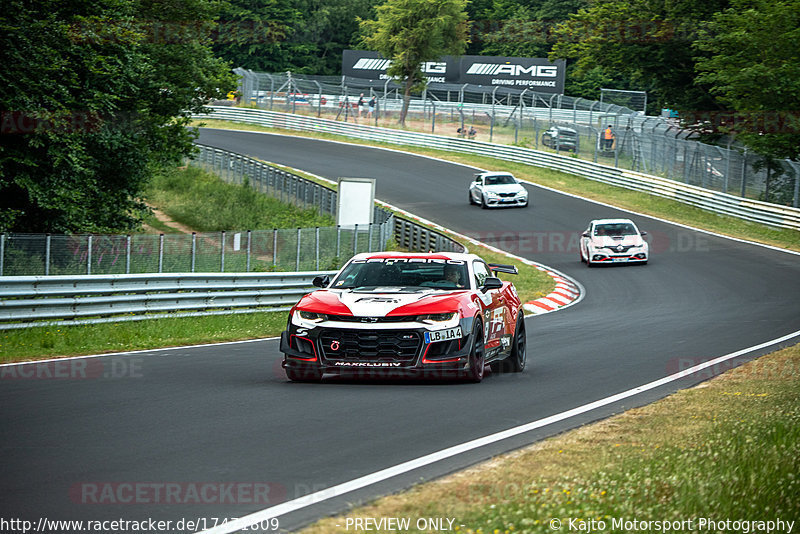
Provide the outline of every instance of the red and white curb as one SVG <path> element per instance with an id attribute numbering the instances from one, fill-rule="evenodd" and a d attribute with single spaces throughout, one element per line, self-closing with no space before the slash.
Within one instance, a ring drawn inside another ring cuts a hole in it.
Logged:
<path id="1" fill-rule="evenodd" d="M 580 286 L 576 283 L 560 274 L 553 271 L 546 271 L 546 273 L 552 277 L 556 283 L 554 291 L 548 295 L 524 304 L 523 308 L 528 312 L 538 315 L 554 311 L 572 304 L 581 297 L 582 293 Z"/>

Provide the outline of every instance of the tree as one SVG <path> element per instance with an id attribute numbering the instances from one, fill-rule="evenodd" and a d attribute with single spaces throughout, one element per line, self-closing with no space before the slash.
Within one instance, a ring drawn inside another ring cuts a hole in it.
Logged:
<path id="1" fill-rule="evenodd" d="M 556 25 L 565 21 L 569 15 L 576 12 L 587 4 L 587 0 L 537 0 L 529 1 L 507 0 L 496 0 L 491 7 L 483 12 L 483 26 L 488 26 L 487 31 L 476 37 L 475 41 L 483 42 L 484 46 L 478 52 L 483 55 L 492 55 L 526 57 L 546 57 L 551 50 L 553 43 L 551 32 Z"/>
<path id="2" fill-rule="evenodd" d="M 697 62 L 698 82 L 709 85 L 711 92 L 729 113 L 720 114 L 721 119 L 713 121 L 725 133 L 736 134 L 741 141 L 768 157 L 800 159 L 800 117 L 797 112 L 800 98 L 800 0 L 734 0 L 731 8 L 715 14 L 700 34 L 694 46 L 700 56 Z"/>
<path id="3" fill-rule="evenodd" d="M 0 15 L 0 25 L 5 37 L 0 53 L 0 100 L 3 111 L 0 134 L 0 230 L 20 232 L 96 232 L 128 230 L 137 227 L 146 208 L 142 193 L 155 167 L 177 162 L 192 151 L 193 132 L 186 128 L 192 113 L 201 111 L 205 103 L 235 87 L 235 79 L 225 64 L 211 55 L 208 35 L 213 27 L 214 3 L 210 0 L 188 0 L 171 4 L 157 1 L 98 0 L 77 3 L 63 0 L 9 1 Z"/>
<path id="4" fill-rule="evenodd" d="M 404 126 L 412 91 L 424 87 L 425 78 L 421 68 L 423 62 L 437 60 L 445 55 L 461 55 L 466 48 L 468 40 L 468 26 L 466 9 L 466 0 L 388 0 L 385 4 L 377 7 L 377 20 L 360 20 L 364 43 L 370 48 L 379 52 L 392 61 L 387 73 L 403 85 L 404 99 L 399 121 Z"/>
<path id="5" fill-rule="evenodd" d="M 358 33 L 357 16 L 370 16 L 375 0 L 274 0 L 267 2 L 248 0 L 229 0 L 220 13 L 220 30 L 214 46 L 214 52 L 234 66 L 258 71 L 277 72 L 289 70 L 300 73 L 331 75 L 341 73 L 342 50 L 355 46 Z"/>
<path id="6" fill-rule="evenodd" d="M 595 0 L 586 8 L 571 16 L 568 21 L 557 26 L 553 35 L 556 41 L 551 54 L 552 58 L 574 59 L 576 68 L 574 74 L 580 78 L 599 66 L 607 75 L 617 78 L 622 77 L 628 81 L 618 88 L 648 91 L 650 107 L 656 109 L 663 107 L 693 110 L 717 109 L 718 105 L 708 92 L 708 87 L 695 83 L 695 52 L 691 49 L 699 26 L 716 12 L 728 6 L 728 0 L 710 0 L 702 3 L 691 0 Z"/>

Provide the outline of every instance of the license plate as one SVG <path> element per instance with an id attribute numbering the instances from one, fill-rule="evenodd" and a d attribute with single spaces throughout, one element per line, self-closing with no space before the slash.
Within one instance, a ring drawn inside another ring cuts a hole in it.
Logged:
<path id="1" fill-rule="evenodd" d="M 624 262 L 628 261 L 628 260 L 627 256 L 626 258 L 612 258 L 612 261 L 615 262 Z"/>
<path id="2" fill-rule="evenodd" d="M 444 330 L 432 331 L 433 332 L 426 331 L 424 334 L 425 343 L 432 343 L 442 341 L 447 341 L 463 337 L 461 326 L 456 327 Z"/>

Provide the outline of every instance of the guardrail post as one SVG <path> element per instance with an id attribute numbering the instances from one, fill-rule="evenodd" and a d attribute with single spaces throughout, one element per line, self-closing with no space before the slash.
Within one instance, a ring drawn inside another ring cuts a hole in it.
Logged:
<path id="1" fill-rule="evenodd" d="M 192 232 L 191 241 L 191 272 L 194 273 L 196 268 L 196 263 L 197 241 L 197 236 L 196 232 Z"/>
<path id="2" fill-rule="evenodd" d="M 91 238 L 94 237 L 90 234 L 88 237 L 87 244 L 87 275 L 91 274 L 92 251 L 92 243 L 93 239 Z"/>
<path id="3" fill-rule="evenodd" d="M 300 271 L 300 264 L 301 242 L 301 228 L 297 228 L 297 236 L 296 259 L 296 271 Z"/>
<path id="4" fill-rule="evenodd" d="M 130 274 L 131 254 L 131 236 L 129 233 L 126 237 L 126 267 L 125 274 Z"/>
<path id="5" fill-rule="evenodd" d="M 315 269 L 319 271 L 320 256 L 320 252 L 319 248 L 320 242 L 320 231 L 319 227 L 315 227 Z"/>
<path id="6" fill-rule="evenodd" d="M 225 250 L 226 232 L 222 230 L 221 235 L 220 260 L 220 272 L 224 272 L 225 266 Z"/>
<path id="7" fill-rule="evenodd" d="M 46 276 L 49 275 L 51 244 L 51 235 L 48 233 L 45 238 L 45 271 L 44 273 Z"/>
<path id="8" fill-rule="evenodd" d="M 251 248 L 252 234 L 251 230 L 247 230 L 247 243 L 246 248 L 247 246 L 246 255 L 246 272 L 250 272 L 251 268 Z"/>
<path id="9" fill-rule="evenodd" d="M 741 177 L 741 196 L 743 199 L 746 195 L 746 178 L 747 156 L 747 148 L 745 147 L 743 155 L 743 159 Z M 684 164 L 685 166 L 685 161 Z"/>
<path id="10" fill-rule="evenodd" d="M 158 273 L 163 273 L 163 266 L 164 244 L 164 235 L 162 232 L 159 236 L 159 245 L 158 268 Z"/>

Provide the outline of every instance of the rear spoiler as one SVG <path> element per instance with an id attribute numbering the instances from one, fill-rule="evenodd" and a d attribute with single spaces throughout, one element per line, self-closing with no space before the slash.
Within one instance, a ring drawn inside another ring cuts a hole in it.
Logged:
<path id="1" fill-rule="evenodd" d="M 501 272 L 499 273 L 514 274 L 514 275 L 518 274 L 518 270 L 516 266 L 512 265 L 498 264 L 489 263 L 488 265 L 491 270 L 496 273 Z"/>

